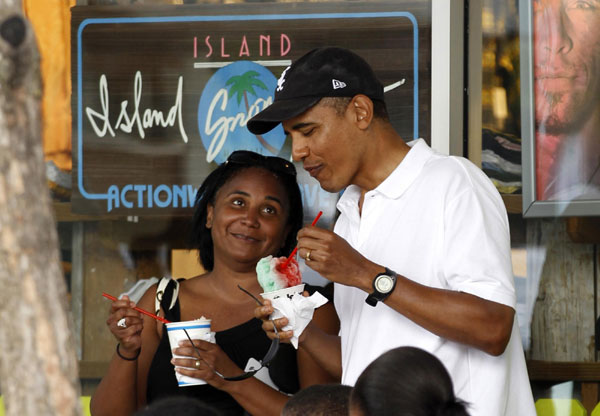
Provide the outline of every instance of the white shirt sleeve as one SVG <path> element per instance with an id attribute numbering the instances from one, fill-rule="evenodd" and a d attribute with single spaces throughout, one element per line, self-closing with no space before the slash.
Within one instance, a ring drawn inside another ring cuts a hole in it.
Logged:
<path id="1" fill-rule="evenodd" d="M 504 205 L 499 195 L 487 177 L 479 171 L 475 171 L 463 165 L 469 174 L 462 178 L 467 182 L 466 186 L 458 187 L 459 193 L 448 202 L 444 215 L 444 259 L 443 272 L 450 289 L 464 292 L 515 308 L 516 299 L 510 254 L 510 238 L 508 221 Z"/>

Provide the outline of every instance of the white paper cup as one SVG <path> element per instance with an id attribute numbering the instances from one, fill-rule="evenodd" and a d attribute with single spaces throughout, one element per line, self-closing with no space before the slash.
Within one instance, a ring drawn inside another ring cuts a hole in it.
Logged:
<path id="1" fill-rule="evenodd" d="M 303 282 L 302 284 L 274 291 L 262 293 L 260 294 L 263 299 L 267 299 L 271 300 L 280 298 L 286 296 L 291 299 L 292 296 L 296 293 L 303 294 L 305 284 Z"/>
<path id="2" fill-rule="evenodd" d="M 294 294 L 303 294 L 305 284 L 302 283 L 298 285 L 274 291 L 262 293 L 260 294 L 263 299 L 267 299 L 272 301 L 276 299 L 287 298 L 291 300 Z M 279 310 L 275 309 L 274 308 L 274 312 L 271 314 L 270 319 L 278 319 L 284 316 Z"/>
<path id="3" fill-rule="evenodd" d="M 210 329 L 211 319 L 201 319 L 197 320 L 176 322 L 165 324 L 166 326 L 171 349 L 178 348 L 181 340 L 189 340 L 183 329 L 185 329 L 192 340 L 201 340 L 213 342 L 215 341 L 211 339 L 211 333 Z M 203 380 L 183 375 L 182 374 L 175 372 L 179 387 L 184 387 L 189 386 L 206 384 L 207 383 Z M 189 358 L 191 357 L 181 356 L 173 354 L 173 358 Z"/>

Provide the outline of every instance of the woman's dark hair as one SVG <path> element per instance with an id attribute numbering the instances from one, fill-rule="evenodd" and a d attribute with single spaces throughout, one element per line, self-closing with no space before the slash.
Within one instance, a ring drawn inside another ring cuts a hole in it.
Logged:
<path id="1" fill-rule="evenodd" d="M 244 170 L 255 167 L 261 168 L 273 173 L 286 191 L 290 208 L 287 223 L 291 228 L 280 251 L 273 255 L 280 256 L 285 256 L 289 255 L 297 243 L 296 238 L 297 233 L 303 225 L 303 210 L 300 190 L 296 180 L 296 172 L 294 166 L 290 162 L 278 157 L 266 157 L 254 152 L 244 151 L 236 151 L 229 156 L 228 160 L 220 165 L 208 175 L 197 192 L 195 202 L 195 209 L 191 226 L 190 244 L 191 248 L 199 250 L 199 259 L 205 269 L 209 271 L 214 268 L 214 256 L 213 243 L 210 229 L 206 227 L 208 205 L 214 205 L 216 194 L 223 185 Z"/>
<path id="2" fill-rule="evenodd" d="M 439 359 L 427 351 L 413 347 L 398 347 L 383 354 L 369 365 L 359 377 L 351 394 L 351 407 L 355 408 L 366 416 L 384 416 L 388 415 L 403 416 L 469 416 L 466 407 L 466 403 L 456 397 L 453 390 L 453 385 L 449 374 Z"/>

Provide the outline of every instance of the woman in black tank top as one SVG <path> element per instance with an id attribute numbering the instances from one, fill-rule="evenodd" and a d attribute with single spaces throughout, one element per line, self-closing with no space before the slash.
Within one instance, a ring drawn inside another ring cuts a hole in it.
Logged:
<path id="1" fill-rule="evenodd" d="M 113 302 L 107 324 L 119 343 L 108 370 L 93 396 L 91 405 L 92 415 L 130 415 L 158 398 L 180 395 L 198 398 L 226 415 L 279 415 L 288 397 L 300 388 L 313 384 L 337 381 L 314 363 L 308 355 L 284 343 L 271 363 L 260 376 L 265 382 L 254 376 L 241 381 L 226 381 L 220 375 L 230 377 L 242 374 L 250 359 L 261 360 L 269 348 L 270 342 L 253 313 L 256 306 L 254 300 L 238 289 L 238 285 L 255 294 L 262 292 L 256 277 L 255 266 L 259 259 L 268 255 L 287 256 L 295 247 L 297 231 L 301 228 L 303 218 L 300 192 L 296 181 L 294 165 L 282 159 L 244 151 L 235 153 L 207 177 L 197 194 L 191 230 L 193 248 L 198 249 L 200 261 L 207 273 L 178 283 L 170 281 L 161 297 L 159 314 L 172 322 L 197 319 L 203 316 L 211 320 L 211 330 L 216 333 L 216 343 L 194 340 L 203 360 L 192 357 L 178 361 L 177 371 L 206 381 L 207 385 L 178 387 L 165 325 L 133 310 L 134 303 L 126 299 Z M 315 310 L 314 321 L 329 333 L 337 334 L 337 321 L 332 303 Z M 136 305 L 147 310 L 154 310 L 157 286 L 152 286 Z M 124 317 L 126 328 L 116 325 Z"/>

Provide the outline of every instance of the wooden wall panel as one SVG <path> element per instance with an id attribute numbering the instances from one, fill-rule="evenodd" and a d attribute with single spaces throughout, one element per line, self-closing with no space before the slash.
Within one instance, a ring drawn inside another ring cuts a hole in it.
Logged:
<path id="1" fill-rule="evenodd" d="M 595 360 L 594 341 L 595 330 L 594 302 L 593 244 L 573 244 L 567 234 L 564 220 L 544 220 L 528 221 L 527 240 L 528 247 L 539 246 L 546 248 L 546 255 L 532 321 L 530 358 L 536 360 L 586 362 Z"/>

